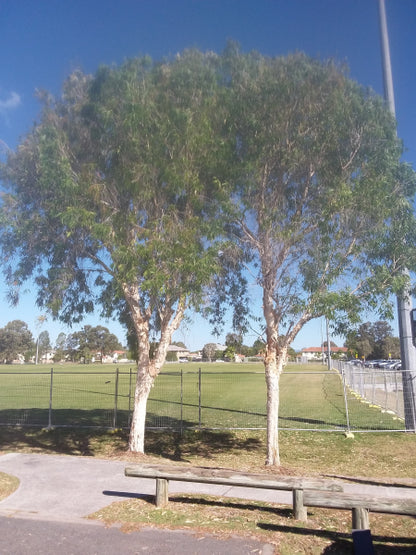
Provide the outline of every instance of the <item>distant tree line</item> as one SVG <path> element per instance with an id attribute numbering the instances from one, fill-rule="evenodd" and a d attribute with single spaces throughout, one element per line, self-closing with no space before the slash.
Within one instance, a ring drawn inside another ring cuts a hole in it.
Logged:
<path id="1" fill-rule="evenodd" d="M 7 364 L 17 361 L 41 361 L 46 354 L 50 352 L 50 360 L 57 362 L 64 360 L 75 362 L 87 362 L 93 359 L 100 360 L 105 356 L 123 348 L 117 337 L 109 331 L 107 327 L 86 325 L 80 330 L 70 334 L 60 333 L 57 337 L 54 348 L 51 343 L 49 333 L 45 330 L 40 333 L 37 339 L 34 338 L 26 323 L 20 320 L 15 320 L 8 323 L 4 328 L 0 328 L 0 361 Z"/>
<path id="2" fill-rule="evenodd" d="M 266 344 L 262 339 L 258 338 L 254 341 L 252 346 L 245 345 L 241 334 L 231 332 L 227 334 L 225 342 L 226 349 L 218 349 L 218 345 L 215 343 L 209 343 L 205 344 L 202 350 L 202 359 L 205 361 L 211 362 L 215 360 L 224 360 L 233 361 L 236 355 L 240 355 L 247 358 L 265 354 Z M 291 348 L 288 356 L 295 357 L 295 351 Z"/>
<path id="3" fill-rule="evenodd" d="M 400 341 L 398 337 L 394 337 L 392 327 L 385 321 L 378 321 L 374 323 L 367 322 L 362 324 L 355 330 L 348 333 L 345 345 L 353 358 L 377 359 L 400 358 Z"/>

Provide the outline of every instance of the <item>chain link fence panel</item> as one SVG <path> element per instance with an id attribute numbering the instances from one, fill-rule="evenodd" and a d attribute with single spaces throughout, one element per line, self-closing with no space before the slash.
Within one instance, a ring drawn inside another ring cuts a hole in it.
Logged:
<path id="1" fill-rule="evenodd" d="M 377 421 L 371 420 L 368 424 L 368 429 L 378 429 L 382 427 L 388 430 L 403 430 L 404 426 L 406 411 L 414 410 L 416 387 L 414 372 L 406 370 L 398 370 L 371 368 L 367 368 L 361 365 L 348 363 L 340 361 L 334 361 L 334 365 L 343 378 L 348 396 L 348 404 L 352 403 L 354 399 L 362 405 L 366 405 L 375 410 L 374 414 L 378 413 Z M 411 396 L 405 397 L 403 385 L 406 379 L 410 385 Z M 406 431 L 416 431 L 413 425 L 407 427 Z M 352 427 L 359 425 L 352 420 Z"/>
<path id="2" fill-rule="evenodd" d="M 291 430 L 330 431 L 404 431 L 402 385 L 400 372 L 376 372 L 339 366 L 332 371 L 284 371 L 280 379 L 279 429 Z M 121 370 L 106 372 L 68 372 L 60 370 L 47 372 L 0 372 L 0 425 L 15 426 L 129 428 L 133 409 L 136 374 L 133 369 Z M 146 429 L 169 429 L 180 431 L 187 429 L 266 429 L 266 386 L 264 372 L 210 372 L 198 371 L 162 372 L 157 378 L 148 399 L 146 422 Z"/>

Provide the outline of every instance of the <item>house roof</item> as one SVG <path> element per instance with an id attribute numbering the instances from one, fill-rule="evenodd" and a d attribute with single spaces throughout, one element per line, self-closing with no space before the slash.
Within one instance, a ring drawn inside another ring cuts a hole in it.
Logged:
<path id="1" fill-rule="evenodd" d="M 322 353 L 322 351 L 326 351 L 327 350 L 326 346 L 322 347 L 323 346 L 319 347 L 313 347 L 303 348 L 302 351 L 304 353 Z M 331 346 L 331 352 L 346 352 L 349 350 L 345 347 L 341 347 Z"/>

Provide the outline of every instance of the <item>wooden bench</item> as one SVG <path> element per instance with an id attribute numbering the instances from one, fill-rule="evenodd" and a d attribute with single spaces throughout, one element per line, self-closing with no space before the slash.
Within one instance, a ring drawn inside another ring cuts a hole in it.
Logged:
<path id="1" fill-rule="evenodd" d="M 346 493 L 304 490 L 298 500 L 299 504 L 303 503 L 306 507 L 316 507 L 349 510 L 352 510 L 352 528 L 356 530 L 370 529 L 369 512 L 373 512 L 415 516 L 416 514 L 416 493 L 414 499 L 395 497 L 380 497 L 363 494 L 353 493 Z"/>
<path id="2" fill-rule="evenodd" d="M 168 502 L 168 495 L 169 481 L 193 482 L 200 483 L 277 490 L 292 491 L 292 496 L 294 515 L 298 520 L 306 520 L 306 508 L 304 504 L 304 491 L 309 490 L 316 490 L 330 492 L 341 492 L 343 488 L 341 482 L 319 478 L 307 478 L 292 476 L 283 476 L 268 474 L 256 474 L 239 472 L 234 470 L 210 468 L 151 464 L 137 464 L 125 467 L 125 475 L 129 477 L 151 478 L 156 480 L 155 504 L 159 507 L 165 506 Z"/>
<path id="3" fill-rule="evenodd" d="M 297 501 L 299 509 L 303 503 L 307 506 L 333 509 L 352 510 L 352 533 L 355 555 L 373 555 L 374 552 L 370 529 L 369 511 L 383 513 L 416 516 L 416 495 L 414 499 L 395 497 L 378 497 L 365 494 L 330 492 L 306 490 L 299 493 L 299 497 Z"/>
<path id="4" fill-rule="evenodd" d="M 271 474 L 260 474 L 244 473 L 233 470 L 199 467 L 147 464 L 138 464 L 125 467 L 125 475 L 129 477 L 151 478 L 156 480 L 155 504 L 159 507 L 165 506 L 168 502 L 169 481 L 192 482 L 288 491 L 292 491 L 292 500 L 295 519 L 307 521 L 307 507 L 316 507 L 348 510 L 352 510 L 352 531 L 355 553 L 369 555 L 373 552 L 369 519 L 369 511 L 402 515 L 416 515 L 416 497 L 412 499 L 395 497 L 378 497 L 369 495 L 352 493 L 344 493 L 342 483 L 332 480 L 317 478 L 308 478 L 292 476 L 275 476 Z"/>

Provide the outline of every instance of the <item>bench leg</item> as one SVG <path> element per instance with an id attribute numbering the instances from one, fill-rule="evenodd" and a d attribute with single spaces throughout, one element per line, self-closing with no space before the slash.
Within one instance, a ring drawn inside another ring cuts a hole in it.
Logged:
<path id="1" fill-rule="evenodd" d="M 156 492 L 155 503 L 157 507 L 165 507 L 168 503 L 168 491 L 169 481 L 166 479 L 156 478 Z"/>
<path id="2" fill-rule="evenodd" d="M 307 521 L 307 509 L 303 503 L 303 490 L 299 489 L 295 489 L 292 491 L 293 501 L 293 505 L 294 517 L 296 520 Z"/>
<path id="3" fill-rule="evenodd" d="M 367 509 L 361 507 L 357 507 L 352 509 L 352 530 L 366 530 L 370 528 L 369 517 L 369 513 Z"/>

